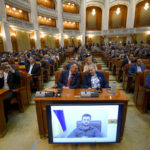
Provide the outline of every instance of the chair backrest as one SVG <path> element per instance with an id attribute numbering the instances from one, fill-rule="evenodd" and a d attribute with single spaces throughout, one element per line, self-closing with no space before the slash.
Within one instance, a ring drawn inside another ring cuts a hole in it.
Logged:
<path id="1" fill-rule="evenodd" d="M 107 72 L 103 70 L 98 70 L 98 72 L 102 72 L 104 75 L 107 81 L 109 82 L 109 72 Z M 80 79 L 80 83 L 83 84 L 83 81 L 86 74 L 90 72 L 87 71 L 86 72 L 82 72 L 80 73 L 81 77 Z"/>
<path id="2" fill-rule="evenodd" d="M 55 72 L 55 83 L 56 85 L 62 72 L 62 70 Z"/>
<path id="3" fill-rule="evenodd" d="M 100 132 L 101 130 L 101 121 L 99 120 L 93 120 L 95 121 L 91 121 L 90 124 L 91 126 L 96 127 Z M 77 127 L 78 127 L 82 125 L 82 121 L 77 121 Z"/>

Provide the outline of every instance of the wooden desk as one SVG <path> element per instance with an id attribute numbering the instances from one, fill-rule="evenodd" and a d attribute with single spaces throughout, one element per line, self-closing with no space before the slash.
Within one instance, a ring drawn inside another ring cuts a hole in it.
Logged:
<path id="1" fill-rule="evenodd" d="M 46 105 L 49 104 L 73 104 L 90 103 L 112 103 L 112 104 L 116 103 L 120 103 L 124 104 L 123 117 L 122 135 L 123 136 L 125 122 L 126 118 L 127 106 L 129 100 L 122 92 L 118 90 L 116 91 L 116 95 L 113 95 L 107 92 L 107 89 L 103 89 L 103 93 L 100 93 L 99 97 L 92 98 L 80 97 L 80 91 L 86 90 L 84 89 L 63 89 L 61 97 L 35 97 L 34 99 L 36 104 L 36 108 L 38 124 L 40 137 L 44 137 L 48 136 L 47 122 L 46 109 Z M 56 91 L 56 89 L 50 89 L 46 91 Z"/>
<path id="2" fill-rule="evenodd" d="M 4 136 L 4 134 L 5 134 L 7 130 L 7 126 L 4 113 L 4 102 L 3 104 L 4 99 L 6 99 L 9 93 L 7 89 L 0 89 L 0 137 Z"/>

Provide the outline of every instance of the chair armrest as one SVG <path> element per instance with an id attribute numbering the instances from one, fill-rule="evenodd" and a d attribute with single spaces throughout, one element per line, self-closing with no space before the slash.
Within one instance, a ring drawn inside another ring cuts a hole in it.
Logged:
<path id="1" fill-rule="evenodd" d="M 13 89 L 13 92 L 18 92 L 25 89 L 27 87 L 24 86 L 19 88 Z"/>

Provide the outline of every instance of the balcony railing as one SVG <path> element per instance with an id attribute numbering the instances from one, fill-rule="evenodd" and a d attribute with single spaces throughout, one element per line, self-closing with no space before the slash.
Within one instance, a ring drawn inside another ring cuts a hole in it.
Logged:
<path id="1" fill-rule="evenodd" d="M 11 5 L 15 7 L 18 7 L 26 11 L 30 12 L 31 11 L 31 7 L 29 2 L 27 1 L 29 0 L 6 0 L 6 3 Z"/>
<path id="2" fill-rule="evenodd" d="M 56 27 L 52 27 L 43 25 L 40 25 L 39 27 L 41 31 L 48 33 L 57 34 L 58 34 L 58 29 Z"/>
<path id="3" fill-rule="evenodd" d="M 44 16 L 47 17 L 57 18 L 57 14 L 56 10 L 44 7 L 45 6 L 38 5 L 37 8 L 39 14 Z"/>
<path id="4" fill-rule="evenodd" d="M 33 24 L 29 22 L 16 18 L 12 17 L 8 17 L 7 20 L 11 25 L 18 26 L 22 28 L 28 29 L 32 30 L 33 28 Z"/>
<path id="5" fill-rule="evenodd" d="M 64 32 L 64 34 L 71 35 L 80 35 L 80 31 L 78 30 L 69 30 L 65 29 Z"/>
<path id="6" fill-rule="evenodd" d="M 63 19 L 68 20 L 74 21 L 78 21 L 79 23 L 80 19 L 80 15 L 78 14 L 69 13 L 63 12 Z"/>
<path id="7" fill-rule="evenodd" d="M 121 29 L 108 30 L 98 31 L 86 31 L 86 35 L 90 35 L 91 34 L 97 36 L 102 36 L 107 35 L 111 36 L 122 35 L 127 35 L 140 33 L 144 33 L 150 31 L 150 27 L 145 27 L 143 28 L 135 28 Z"/>

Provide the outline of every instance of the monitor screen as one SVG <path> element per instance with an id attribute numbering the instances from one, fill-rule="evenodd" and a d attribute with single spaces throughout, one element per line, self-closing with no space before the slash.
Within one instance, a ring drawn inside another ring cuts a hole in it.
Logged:
<path id="1" fill-rule="evenodd" d="M 47 113 L 48 131 L 49 143 L 111 143 L 120 142 L 121 134 L 123 108 L 123 104 L 77 104 L 73 105 L 69 104 L 68 105 L 64 104 L 60 105 L 47 105 Z"/>

